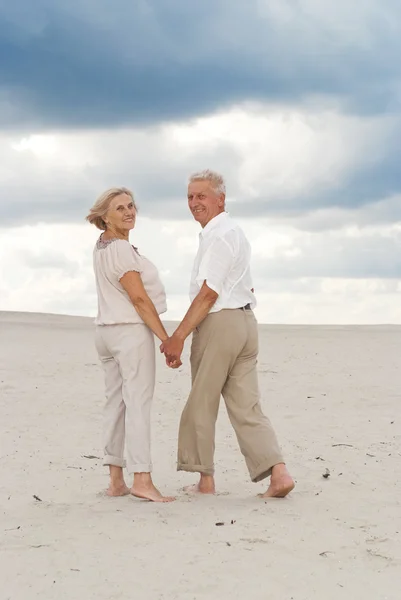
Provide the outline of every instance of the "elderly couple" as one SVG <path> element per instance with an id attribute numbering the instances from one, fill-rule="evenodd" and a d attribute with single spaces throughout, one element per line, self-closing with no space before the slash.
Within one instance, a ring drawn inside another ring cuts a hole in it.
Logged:
<path id="1" fill-rule="evenodd" d="M 133 194 L 125 188 L 109 190 L 100 197 L 90 211 L 87 220 L 103 231 L 95 246 L 93 259 L 98 299 L 98 314 L 96 320 L 96 347 L 105 373 L 104 442 L 104 463 L 110 469 L 110 484 L 106 494 L 112 496 L 131 495 L 156 502 L 170 502 L 175 498 L 162 495 L 153 483 L 150 443 L 151 408 L 155 382 L 155 336 L 161 341 L 160 350 L 165 354 L 167 366 L 179 368 L 185 339 L 192 334 L 191 357 L 192 388 L 182 415 L 179 429 L 177 470 L 200 473 L 200 481 L 190 489 L 208 495 L 215 492 L 214 469 L 215 428 L 221 394 L 224 399 L 229 417 L 253 482 L 258 482 L 270 476 L 270 485 L 261 498 L 285 497 L 295 485 L 287 469 L 271 423 L 262 411 L 259 398 L 257 374 L 258 336 L 257 323 L 252 309 L 255 305 L 250 269 L 250 246 L 243 232 L 225 211 L 225 184 L 220 174 L 207 170 L 190 176 L 188 188 L 188 206 L 194 218 L 202 228 L 190 284 L 191 304 L 185 316 L 170 338 L 158 316 L 167 310 L 165 292 L 156 267 L 129 242 L 129 231 L 135 227 L 136 207 Z M 132 488 L 128 488 L 123 477 L 125 442 L 128 470 L 133 476 Z"/>

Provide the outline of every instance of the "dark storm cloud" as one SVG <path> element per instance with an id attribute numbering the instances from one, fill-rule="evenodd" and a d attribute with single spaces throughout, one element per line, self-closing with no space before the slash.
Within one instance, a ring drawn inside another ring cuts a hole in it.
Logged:
<path id="1" fill-rule="evenodd" d="M 340 0 L 334 6 L 315 0 L 250 0 L 246 3 L 211 0 L 196 3 L 185 0 L 113 0 L 48 0 L 0 2 L 0 128 L 27 132 L 76 127 L 105 129 L 118 125 L 145 125 L 173 119 L 178 120 L 228 106 L 238 101 L 257 99 L 295 105 L 318 94 L 334 97 L 343 109 L 362 116 L 374 112 L 394 115 L 394 130 L 381 157 L 340 175 L 338 181 L 316 189 L 311 185 L 291 196 L 279 190 L 255 199 L 238 192 L 242 158 L 226 139 L 214 147 L 174 157 L 174 148 L 159 147 L 156 135 L 148 144 L 145 137 L 136 146 L 126 141 L 123 149 L 110 144 L 95 165 L 80 168 L 44 167 L 28 153 L 16 153 L 8 148 L 0 158 L 0 227 L 41 222 L 81 222 L 97 195 L 110 186 L 123 184 L 134 189 L 143 216 L 170 219 L 188 219 L 185 197 L 188 172 L 209 166 L 225 174 L 229 188 L 228 205 L 232 215 L 242 218 L 277 217 L 305 230 L 334 229 L 350 221 L 357 224 L 388 223 L 401 219 L 399 200 L 389 200 L 401 192 L 401 173 L 398 162 L 401 151 L 401 118 L 396 119 L 400 94 L 401 5 L 395 0 L 365 0 L 363 6 Z"/>
<path id="2" fill-rule="evenodd" d="M 389 223 L 401 220 L 401 200 L 393 198 L 401 193 L 401 171 L 399 167 L 399 157 L 401 153 L 401 117 L 387 141 L 383 155 L 377 160 L 370 160 L 369 151 L 363 165 L 346 174 L 333 183 L 316 189 L 312 188 L 288 198 L 278 192 L 270 196 L 262 196 L 251 202 L 244 199 L 235 204 L 235 209 L 238 215 L 245 216 L 251 211 L 253 217 L 273 216 L 297 223 L 303 228 L 309 229 L 308 223 L 313 230 L 318 223 L 318 228 L 329 229 L 338 224 L 331 220 L 331 209 L 343 210 L 344 221 L 361 223 L 376 222 Z M 321 216 L 316 220 L 316 211 L 326 210 L 326 222 Z"/>
<path id="3" fill-rule="evenodd" d="M 315 0 L 295 2 L 287 0 L 232 2 L 225 0 L 207 0 L 197 3 L 186 0 L 113 0 L 64 0 L 17 0 L 0 3 L 0 124 L 3 128 L 90 127 L 131 123 L 142 124 L 197 115 L 245 100 L 299 102 L 313 94 L 337 96 L 346 109 L 359 113 L 380 112 L 396 107 L 399 97 L 401 8 L 398 0 L 365 1 L 357 10 L 348 2 L 338 1 L 333 9 L 328 4 L 323 11 Z"/>
<path id="4" fill-rule="evenodd" d="M 208 150 L 201 149 L 189 158 L 184 155 L 179 158 L 166 154 L 165 149 L 158 149 L 153 137 L 146 147 L 133 141 L 130 149 L 129 144 L 119 145 L 118 135 L 100 158 L 100 164 L 72 169 L 60 166 L 49 168 L 38 168 L 38 163 L 33 155 L 15 152 L 3 156 L 6 171 L 14 175 L 1 183 L 0 214 L 0 227 L 5 227 L 39 223 L 81 223 L 98 195 L 109 187 L 124 185 L 134 190 L 141 216 L 167 220 L 183 220 L 189 218 L 186 199 L 186 184 L 189 173 L 202 168 L 212 167 L 224 174 L 228 185 L 227 208 L 235 218 L 264 218 L 282 221 L 308 231 L 337 229 L 351 224 L 363 226 L 374 224 L 390 224 L 401 220 L 401 174 L 397 163 L 401 150 L 401 143 L 388 148 L 380 161 L 373 166 L 369 164 L 336 180 L 334 184 L 314 189 L 314 185 L 289 197 L 285 188 L 257 198 L 249 197 L 241 191 L 241 158 L 231 146 L 223 144 Z"/>
<path id="5" fill-rule="evenodd" d="M 254 261 L 254 272 L 255 280 L 259 282 L 282 279 L 311 278 L 335 278 L 366 279 L 384 278 L 397 280 L 401 280 L 401 229 L 390 236 L 379 232 L 373 232 L 355 237 L 338 235 L 328 236 L 321 234 L 316 235 L 312 243 L 299 241 L 297 255 L 282 255 L 264 259 L 260 257 Z"/>
<path id="6" fill-rule="evenodd" d="M 315 191 L 309 190 L 290 199 L 281 197 L 277 193 L 273 196 L 250 200 L 245 198 L 235 204 L 233 208 L 237 215 L 245 217 L 258 217 L 269 216 L 296 223 L 303 221 L 306 229 L 308 221 L 307 217 L 313 215 L 314 219 L 317 211 L 326 209 L 326 224 L 319 218 L 319 228 L 330 229 L 334 224 L 330 219 L 330 209 L 343 209 L 345 219 L 354 219 L 358 217 L 358 223 L 364 220 L 362 210 L 367 209 L 365 222 L 369 221 L 368 217 L 375 214 L 374 220 L 385 223 L 401 220 L 401 197 L 389 204 L 387 200 L 401 193 L 401 172 L 390 158 L 388 163 L 384 161 L 373 169 L 367 169 L 357 174 L 338 182 L 337 186 L 333 189 L 327 188 Z M 381 202 L 385 203 L 385 210 L 377 209 Z"/>

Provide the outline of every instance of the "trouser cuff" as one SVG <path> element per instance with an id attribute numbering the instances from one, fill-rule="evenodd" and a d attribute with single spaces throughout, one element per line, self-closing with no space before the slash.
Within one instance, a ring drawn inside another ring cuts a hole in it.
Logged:
<path id="1" fill-rule="evenodd" d="M 275 465 L 282 463 L 284 463 L 284 459 L 280 454 L 260 464 L 257 469 L 256 469 L 250 474 L 252 482 L 257 483 L 270 476 L 271 476 L 272 470 Z"/>
<path id="2" fill-rule="evenodd" d="M 177 471 L 197 472 L 205 475 L 214 476 L 214 467 L 207 467 L 200 465 L 191 465 L 178 462 L 177 465 Z"/>
<path id="3" fill-rule="evenodd" d="M 153 467 L 151 463 L 147 463 L 149 464 L 139 464 L 129 465 L 127 469 L 130 475 L 137 473 L 151 473 L 153 469 Z"/>
<path id="4" fill-rule="evenodd" d="M 110 455 L 106 455 L 104 456 L 103 465 L 106 466 L 114 466 L 124 468 L 126 465 L 125 461 L 123 458 Z"/>

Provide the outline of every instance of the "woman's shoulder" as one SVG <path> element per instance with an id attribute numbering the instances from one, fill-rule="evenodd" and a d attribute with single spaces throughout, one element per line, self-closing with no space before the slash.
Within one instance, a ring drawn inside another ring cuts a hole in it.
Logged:
<path id="1" fill-rule="evenodd" d="M 141 262 L 141 258 L 136 250 L 128 240 L 117 238 L 104 239 L 101 237 L 96 241 L 95 253 L 99 255 L 99 259 L 103 255 L 113 262 L 131 262 L 139 265 Z"/>

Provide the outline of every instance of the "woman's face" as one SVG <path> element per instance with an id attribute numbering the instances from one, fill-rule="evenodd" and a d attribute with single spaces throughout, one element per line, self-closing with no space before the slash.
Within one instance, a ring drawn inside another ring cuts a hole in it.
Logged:
<path id="1" fill-rule="evenodd" d="M 109 208 L 104 218 L 108 229 L 115 231 L 125 231 L 133 229 L 135 225 L 136 213 L 134 204 L 130 196 L 126 194 L 121 194 L 113 198 L 113 199 L 110 203 Z"/>

